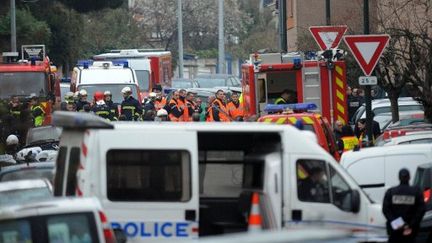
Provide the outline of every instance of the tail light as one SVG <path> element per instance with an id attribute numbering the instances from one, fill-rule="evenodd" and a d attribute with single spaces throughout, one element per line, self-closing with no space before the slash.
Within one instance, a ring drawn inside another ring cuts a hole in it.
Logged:
<path id="1" fill-rule="evenodd" d="M 424 198 L 424 202 L 427 203 L 430 201 L 431 197 L 431 189 L 427 189 L 425 190 L 424 190 L 423 194 Z"/>
<path id="2" fill-rule="evenodd" d="M 104 237 L 106 243 L 116 243 L 115 235 L 113 231 L 110 226 L 106 216 L 103 212 L 99 211 L 99 216 L 102 224 Z"/>

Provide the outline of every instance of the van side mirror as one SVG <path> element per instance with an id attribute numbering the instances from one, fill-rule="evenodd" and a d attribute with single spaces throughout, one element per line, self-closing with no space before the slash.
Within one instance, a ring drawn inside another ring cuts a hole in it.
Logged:
<path id="1" fill-rule="evenodd" d="M 117 243 L 126 243 L 127 241 L 127 237 L 124 231 L 120 228 L 116 228 L 114 229 L 113 229 L 115 237 Z"/>
<path id="2" fill-rule="evenodd" d="M 360 194 L 358 190 L 352 190 L 351 193 L 351 212 L 356 213 L 358 213 L 360 210 Z"/>

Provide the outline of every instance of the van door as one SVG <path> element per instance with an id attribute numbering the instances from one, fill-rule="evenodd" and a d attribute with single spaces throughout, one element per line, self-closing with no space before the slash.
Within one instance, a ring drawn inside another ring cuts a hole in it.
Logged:
<path id="1" fill-rule="evenodd" d="M 100 155 L 103 162 L 100 168 L 101 179 L 100 196 L 103 206 L 114 228 L 121 228 L 128 238 L 128 242 L 144 242 L 155 240 L 165 240 L 179 238 L 194 238 L 198 236 L 198 211 L 199 207 L 198 188 L 198 152 L 196 131 L 172 131 L 157 130 L 145 130 L 144 132 L 128 130 L 100 131 Z M 127 143 L 118 138 L 127 138 Z"/>
<path id="2" fill-rule="evenodd" d="M 362 206 L 356 209 L 352 207 L 351 199 L 357 193 L 351 189 L 353 181 L 348 182 L 343 175 L 342 168 L 331 164 L 322 157 L 315 155 L 308 156 L 302 155 L 291 155 L 291 170 L 288 171 L 284 168 L 285 175 L 290 175 L 284 177 L 284 185 L 291 185 L 290 189 L 285 189 L 284 194 L 285 194 L 284 201 L 289 201 L 284 204 L 285 226 L 291 226 L 301 224 L 317 224 L 322 225 L 323 223 L 327 225 L 352 229 L 354 228 L 363 230 L 367 229 L 367 208 Z"/>

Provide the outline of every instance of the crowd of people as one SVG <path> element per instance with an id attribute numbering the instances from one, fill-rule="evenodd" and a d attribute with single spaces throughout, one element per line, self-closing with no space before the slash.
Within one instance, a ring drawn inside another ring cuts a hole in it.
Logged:
<path id="1" fill-rule="evenodd" d="M 208 97 L 206 108 L 202 104 L 202 100 L 196 97 L 196 93 L 183 89 L 175 90 L 168 96 L 164 95 L 161 88 L 157 87 L 152 90 L 142 104 L 132 95 L 132 90 L 127 86 L 122 89 L 123 101 L 119 104 L 112 102 L 112 95 L 110 91 L 98 91 L 93 94 L 93 100 L 89 100 L 87 92 L 82 89 L 75 95 L 71 92 L 66 93 L 64 102 L 61 105 L 61 109 L 66 111 L 91 112 L 105 119 L 112 121 L 120 120 L 123 121 L 162 121 L 181 122 L 216 121 L 221 122 L 242 121 L 244 116 L 243 108 L 240 104 L 239 95 L 240 94 L 233 92 L 228 100 L 223 90 L 218 90 L 215 95 Z"/>

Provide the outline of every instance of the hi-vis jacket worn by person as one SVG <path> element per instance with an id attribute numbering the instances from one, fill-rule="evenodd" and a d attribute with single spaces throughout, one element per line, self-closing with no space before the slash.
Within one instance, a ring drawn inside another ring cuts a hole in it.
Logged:
<path id="1" fill-rule="evenodd" d="M 213 122 L 211 121 L 225 122 L 229 122 L 230 120 L 226 107 L 220 99 L 215 99 L 209 108 L 209 116 L 207 120 L 208 121 Z"/>

